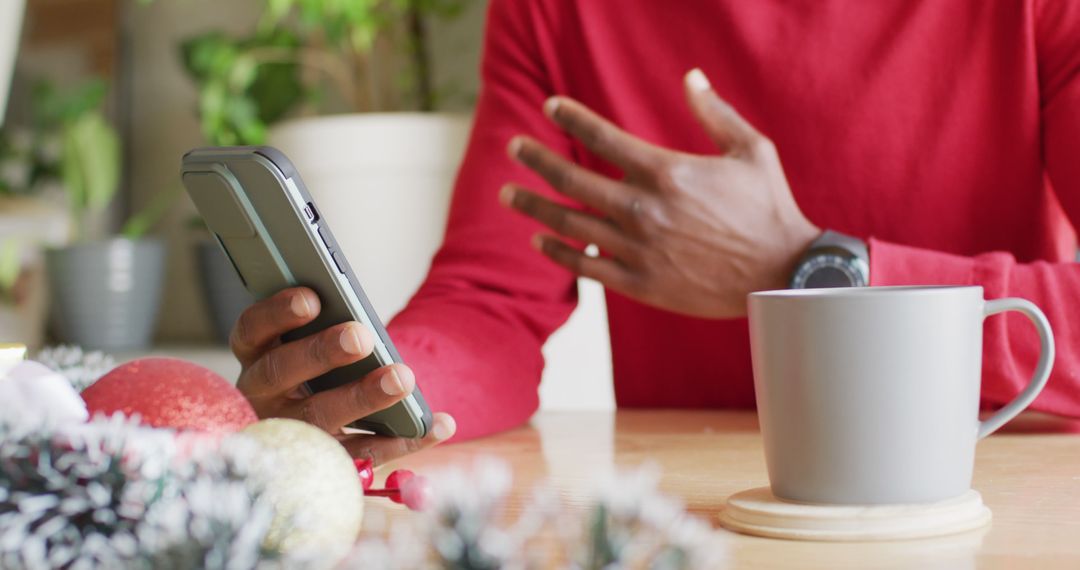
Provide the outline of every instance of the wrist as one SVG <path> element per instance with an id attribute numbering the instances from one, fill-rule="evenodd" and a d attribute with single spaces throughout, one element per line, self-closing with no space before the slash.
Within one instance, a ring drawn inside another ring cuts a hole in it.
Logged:
<path id="1" fill-rule="evenodd" d="M 796 222 L 783 225 L 783 231 L 778 237 L 776 244 L 775 255 L 762 266 L 768 268 L 764 281 L 759 284 L 758 290 L 772 290 L 788 288 L 790 280 L 800 261 L 812 245 L 822 234 L 823 230 L 805 218 L 801 218 Z"/>

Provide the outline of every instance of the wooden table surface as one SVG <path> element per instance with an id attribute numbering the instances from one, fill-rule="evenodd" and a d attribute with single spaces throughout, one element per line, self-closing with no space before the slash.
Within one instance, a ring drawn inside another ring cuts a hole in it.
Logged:
<path id="1" fill-rule="evenodd" d="M 663 469 L 662 491 L 680 497 L 692 511 L 704 517 L 727 538 L 730 568 L 991 568 L 1080 569 L 1080 423 L 1029 414 L 979 444 L 973 485 L 994 513 L 990 528 L 936 539 L 870 543 L 818 543 L 776 540 L 738 535 L 717 527 L 716 518 L 729 494 L 768 484 L 762 445 L 755 414 L 747 412 L 699 411 L 623 411 L 597 412 L 540 413 L 526 427 L 474 441 L 440 447 L 400 461 L 380 472 L 405 466 L 420 473 L 454 464 L 468 465 L 478 456 L 498 458 L 513 466 L 515 496 L 507 503 L 511 511 L 534 485 L 545 480 L 559 488 L 569 505 L 584 509 L 592 484 L 603 474 L 653 461 Z M 367 508 L 385 511 L 390 518 L 411 516 L 407 511 L 387 507 L 384 500 L 368 499 Z"/>

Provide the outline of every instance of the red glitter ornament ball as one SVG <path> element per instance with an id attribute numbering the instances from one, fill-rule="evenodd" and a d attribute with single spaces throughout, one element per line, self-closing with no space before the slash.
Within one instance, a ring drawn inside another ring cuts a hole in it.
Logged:
<path id="1" fill-rule="evenodd" d="M 98 413 L 111 414 L 118 411 L 128 415 L 139 414 L 143 423 L 151 426 L 216 433 L 234 432 L 258 420 L 254 410 L 244 396 L 229 382 L 212 371 L 188 361 L 170 358 L 142 358 L 119 366 L 88 387 L 81 394 L 91 415 Z"/>

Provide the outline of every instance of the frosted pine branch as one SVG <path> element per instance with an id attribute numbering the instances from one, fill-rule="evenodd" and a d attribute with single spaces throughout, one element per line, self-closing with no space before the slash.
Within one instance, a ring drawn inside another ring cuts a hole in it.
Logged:
<path id="1" fill-rule="evenodd" d="M 70 344 L 44 348 L 32 358 L 66 377 L 71 383 L 76 392 L 81 392 L 105 374 L 115 368 L 116 364 L 112 356 L 98 351 L 84 352 L 82 348 Z"/>
<path id="2" fill-rule="evenodd" d="M 35 425 L 0 423 L 0 568 L 253 568 L 284 563 L 280 554 L 262 547 L 273 513 L 259 494 L 259 479 L 248 470 L 258 459 L 254 443 L 229 439 L 219 446 L 201 436 L 179 436 L 170 431 L 139 426 L 131 419 L 118 415 L 84 424 L 67 425 L 52 431 Z"/>

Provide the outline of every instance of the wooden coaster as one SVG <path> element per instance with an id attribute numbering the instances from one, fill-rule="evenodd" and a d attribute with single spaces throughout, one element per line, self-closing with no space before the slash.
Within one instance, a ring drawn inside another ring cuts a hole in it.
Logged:
<path id="1" fill-rule="evenodd" d="M 720 515 L 720 523 L 728 529 L 740 533 L 775 538 L 814 541 L 876 541 L 924 538 L 964 532 L 987 525 L 991 519 L 991 511 L 983 503 L 979 492 L 972 490 L 958 497 L 934 503 L 914 505 L 826 505 L 785 502 L 774 497 L 768 486 L 741 492 L 729 497 L 725 508 Z"/>

